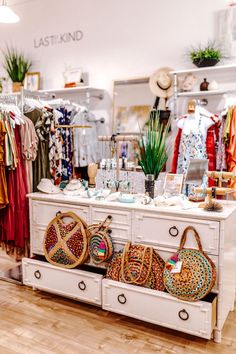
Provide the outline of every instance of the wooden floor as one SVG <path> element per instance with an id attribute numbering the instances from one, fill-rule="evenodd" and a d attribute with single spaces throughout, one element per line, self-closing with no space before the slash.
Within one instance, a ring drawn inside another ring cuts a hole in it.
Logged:
<path id="1" fill-rule="evenodd" d="M 26 287 L 8 283 L 0 280 L 0 354 L 12 354 L 16 353 L 29 354 L 43 353 L 70 354 L 95 354 L 99 353 L 114 354 L 132 354 L 161 353 L 165 354 L 184 353 L 190 354 L 207 353 L 236 354 L 236 312 L 231 313 L 224 328 L 222 344 L 218 344 L 170 330 L 107 312 L 95 307 L 41 292 L 35 292 Z"/>

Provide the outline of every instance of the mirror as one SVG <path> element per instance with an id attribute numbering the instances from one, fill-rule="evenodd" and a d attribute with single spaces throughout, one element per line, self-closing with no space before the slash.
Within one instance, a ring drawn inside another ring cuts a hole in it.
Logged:
<path id="1" fill-rule="evenodd" d="M 149 86 L 149 77 L 145 77 L 136 79 L 118 80 L 114 81 L 113 94 L 113 124 L 112 129 L 113 133 L 128 134 L 139 134 L 143 129 L 145 125 L 149 118 L 150 110 L 154 104 L 155 98 L 151 92 Z"/>

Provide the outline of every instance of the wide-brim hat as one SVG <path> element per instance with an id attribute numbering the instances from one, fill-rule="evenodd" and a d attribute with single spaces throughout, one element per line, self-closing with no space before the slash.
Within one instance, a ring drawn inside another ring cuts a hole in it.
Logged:
<path id="1" fill-rule="evenodd" d="M 50 179 L 43 178 L 40 182 L 37 187 L 37 189 L 41 192 L 49 194 L 57 194 L 61 192 L 60 188 L 54 185 Z"/>
<path id="2" fill-rule="evenodd" d="M 172 69 L 168 67 L 162 67 L 154 72 L 150 77 L 149 82 L 149 86 L 151 91 L 155 96 L 163 98 L 168 98 L 172 96 L 174 91 L 173 88 L 173 78 L 171 74 L 169 73 L 174 69 Z"/>

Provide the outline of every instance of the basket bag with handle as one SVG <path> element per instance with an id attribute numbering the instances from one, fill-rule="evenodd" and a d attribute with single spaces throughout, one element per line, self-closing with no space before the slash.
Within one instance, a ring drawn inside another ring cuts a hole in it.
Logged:
<path id="1" fill-rule="evenodd" d="M 132 244 L 128 242 L 122 250 L 115 255 L 107 270 L 107 278 L 114 280 L 136 285 L 142 286 L 157 290 L 163 291 L 164 289 L 163 276 L 164 262 L 155 250 L 151 247 L 146 246 L 139 244 Z"/>
<path id="2" fill-rule="evenodd" d="M 73 268 L 85 262 L 88 256 L 88 252 L 87 249 L 88 245 L 87 236 L 87 224 L 79 217 L 75 213 L 71 212 L 61 213 L 59 212 L 53 220 L 49 224 L 45 233 L 44 241 L 43 245 L 45 257 L 46 257 L 47 261 L 54 265 L 65 268 Z M 71 219 L 71 222 L 67 223 L 63 220 L 67 218 Z"/>
<path id="3" fill-rule="evenodd" d="M 114 252 L 114 248 L 112 240 L 110 233 L 112 231 L 108 228 L 112 220 L 112 216 L 109 215 L 102 223 L 98 224 L 94 224 L 89 226 L 88 229 L 89 234 L 88 249 L 91 260 L 96 264 L 100 264 L 104 262 L 108 262 L 111 258 L 112 257 Z"/>
<path id="4" fill-rule="evenodd" d="M 182 300 L 191 301 L 196 301 L 201 299 L 207 295 L 210 292 L 214 285 L 216 280 L 216 269 L 214 264 L 210 258 L 204 253 L 200 239 L 200 236 L 194 227 L 189 226 L 185 229 L 181 238 L 180 246 L 177 253 L 175 254 L 166 262 L 164 272 L 164 283 L 167 291 L 174 296 Z M 192 231 L 195 237 L 199 249 L 194 249 L 184 248 L 189 230 Z M 174 269 L 177 265 L 177 261 L 179 268 L 175 274 Z"/>

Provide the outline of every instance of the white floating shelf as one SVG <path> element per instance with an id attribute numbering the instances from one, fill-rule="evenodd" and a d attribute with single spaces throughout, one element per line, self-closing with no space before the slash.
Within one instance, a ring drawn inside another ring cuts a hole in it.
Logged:
<path id="1" fill-rule="evenodd" d="M 67 88 L 63 88 L 57 89 L 59 88 L 51 89 L 47 89 L 39 90 L 40 93 L 61 94 L 74 94 L 79 93 L 77 94 L 95 93 L 101 95 L 103 95 L 104 91 L 103 89 L 96 88 L 88 86 L 79 86 L 77 87 Z"/>
<path id="2" fill-rule="evenodd" d="M 201 91 L 183 92 L 179 92 L 177 93 L 177 97 L 186 97 L 205 96 L 203 97 L 212 96 L 221 95 L 225 94 L 236 93 L 236 88 L 234 89 L 217 90 L 211 91 Z"/>
<path id="3" fill-rule="evenodd" d="M 236 69 L 236 64 L 230 64 L 226 65 L 219 65 L 207 67 L 197 68 L 196 67 L 194 68 L 185 69 L 181 70 L 171 71 L 170 74 L 174 75 L 174 74 L 178 75 L 179 74 L 192 73 L 209 72 L 224 70 L 229 70 Z"/>
<path id="4" fill-rule="evenodd" d="M 11 92 L 13 93 L 0 93 L 0 97 L 15 96 L 20 96 L 21 94 L 21 92 L 13 92 L 15 93 Z"/>

